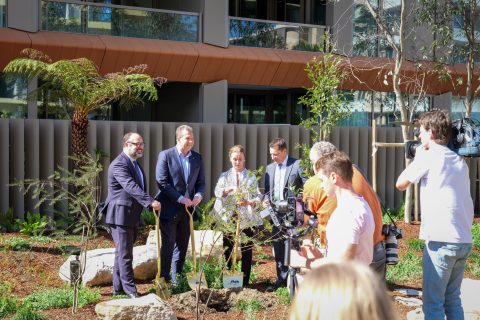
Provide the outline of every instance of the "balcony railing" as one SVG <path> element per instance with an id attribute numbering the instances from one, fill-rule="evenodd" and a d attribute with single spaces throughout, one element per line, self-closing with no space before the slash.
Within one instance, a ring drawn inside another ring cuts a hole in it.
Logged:
<path id="1" fill-rule="evenodd" d="M 0 28 L 5 27 L 6 27 L 6 10 L 7 12 L 6 5 L 6 0 L 0 0 Z"/>
<path id="2" fill-rule="evenodd" d="M 327 26 L 310 25 L 294 23 L 262 20 L 234 17 L 230 17 L 230 22 L 229 43 L 232 45 L 280 49 L 310 51 L 319 51 L 323 46 L 324 40 L 323 35 L 329 30 Z"/>
<path id="3" fill-rule="evenodd" d="M 145 8 L 131 7 L 107 4 L 89 3 L 77 1 L 62 1 L 42 0 L 41 17 L 41 30 L 81 33 L 103 35 L 168 40 L 196 42 L 200 41 L 200 14 L 192 13 Z"/>

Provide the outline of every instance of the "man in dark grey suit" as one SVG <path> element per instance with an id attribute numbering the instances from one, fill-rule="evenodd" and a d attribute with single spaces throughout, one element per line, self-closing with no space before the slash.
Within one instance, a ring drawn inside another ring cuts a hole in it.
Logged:
<path id="1" fill-rule="evenodd" d="M 282 138 L 276 138 L 269 143 L 269 151 L 273 162 L 267 166 L 265 177 L 265 195 L 268 195 L 269 202 L 275 202 L 285 200 L 289 197 L 295 197 L 301 190 L 306 179 L 303 175 L 303 171 L 299 160 L 288 156 L 288 151 L 286 141 Z M 284 287 L 287 285 L 288 267 L 285 263 L 285 240 L 281 239 L 280 231 L 277 227 L 273 226 L 272 231 L 273 246 L 274 250 L 276 264 L 277 278 L 275 285 L 266 290 L 273 291 L 280 287 Z"/>
<path id="2" fill-rule="evenodd" d="M 134 281 L 134 277 L 132 264 L 133 260 L 133 245 L 136 239 L 138 226 L 140 221 L 140 215 L 143 207 L 150 207 L 156 210 L 160 210 L 161 204 L 146 193 L 146 178 L 144 172 L 136 160 L 143 155 L 144 147 L 144 142 L 142 137 L 136 133 L 126 133 L 123 139 L 123 152 L 114 159 L 110 165 L 108 171 L 108 195 L 103 208 L 101 212 L 106 213 L 106 222 L 110 227 L 113 240 L 115 244 L 115 257 L 113 275 L 113 295 L 127 294 L 131 299 L 139 296 Z"/>
<path id="3" fill-rule="evenodd" d="M 176 128 L 176 146 L 160 152 L 156 169 L 156 178 L 159 189 L 156 199 L 162 204 L 161 227 L 162 244 L 161 253 L 161 277 L 171 281 L 172 285 L 178 284 L 176 275 L 182 273 L 190 236 L 189 217 L 185 207 L 195 207 L 201 202 L 205 189 L 205 180 L 204 167 L 201 155 L 193 150 L 194 140 L 193 129 L 185 124 Z"/>

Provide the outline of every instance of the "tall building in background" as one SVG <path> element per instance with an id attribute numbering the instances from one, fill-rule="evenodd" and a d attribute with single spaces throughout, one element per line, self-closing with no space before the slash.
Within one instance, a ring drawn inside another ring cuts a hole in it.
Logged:
<path id="1" fill-rule="evenodd" d="M 306 108 L 298 103 L 298 98 L 305 93 L 304 87 L 309 85 L 304 70 L 306 63 L 317 54 L 326 32 L 331 33 L 336 44 L 336 53 L 349 57 L 392 58 L 392 50 L 383 39 L 372 17 L 361 0 L 342 0 L 333 2 L 322 0 L 104 0 L 79 1 L 59 0 L 0 0 L 0 47 L 9 49 L 0 57 L 1 69 L 25 47 L 40 49 L 56 60 L 84 56 L 94 60 L 104 73 L 116 72 L 137 64 L 147 64 L 150 75 L 167 77 L 168 81 L 159 91 L 159 99 L 130 111 L 113 104 L 89 116 L 93 119 L 173 122 L 297 124 L 308 115 Z M 0 75 L 0 117 L 68 119 L 69 106 L 43 89 L 35 101 L 27 101 L 25 92 L 41 87 L 41 81 L 20 79 L 10 80 Z M 374 117 L 382 124 L 388 124 L 398 118 L 392 92 L 378 92 L 373 85 L 361 92 L 346 85 L 347 98 L 353 110 L 352 117 L 343 121 L 341 125 L 356 126 L 369 126 Z M 439 96 L 429 95 L 423 98 L 417 110 L 423 111 L 439 105 L 461 113 L 462 109 L 461 99 L 447 93 Z M 399 36 L 396 26 L 400 12 L 400 0 L 379 0 L 374 4 L 386 12 L 388 23 L 394 35 Z M 432 32 L 415 32 L 414 41 L 409 41 L 408 54 L 413 59 L 419 54 L 421 39 L 428 40 Z"/>

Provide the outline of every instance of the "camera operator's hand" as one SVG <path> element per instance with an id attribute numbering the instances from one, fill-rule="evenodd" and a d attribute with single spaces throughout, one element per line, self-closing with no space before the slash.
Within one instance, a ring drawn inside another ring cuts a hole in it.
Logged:
<path id="1" fill-rule="evenodd" d="M 305 267 L 310 269 L 319 266 L 323 261 L 323 255 L 319 248 L 315 247 L 311 242 L 304 241 L 304 244 L 300 247 L 300 251 L 298 251 L 298 254 L 305 259 Z"/>

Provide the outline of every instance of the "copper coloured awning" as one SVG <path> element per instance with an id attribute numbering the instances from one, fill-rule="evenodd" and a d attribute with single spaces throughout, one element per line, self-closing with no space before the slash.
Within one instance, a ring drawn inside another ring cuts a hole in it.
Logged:
<path id="1" fill-rule="evenodd" d="M 229 84 L 286 87 L 305 87 L 311 85 L 304 71 L 307 62 L 321 53 L 260 48 L 233 46 L 223 48 L 201 43 L 183 42 L 69 33 L 40 31 L 36 33 L 30 33 L 7 28 L 0 28 L 0 65 L 2 69 L 12 59 L 19 56 L 22 49 L 31 48 L 41 50 L 54 60 L 84 57 L 91 59 L 100 67 L 101 73 L 117 72 L 138 64 L 147 64 L 148 68 L 146 72 L 153 76 L 164 76 L 170 81 L 205 83 L 227 80 Z M 393 91 L 391 74 L 394 67 L 394 60 L 383 58 L 357 57 L 350 58 L 338 56 L 343 59 L 342 66 L 347 73 L 347 78 L 341 85 L 341 89 L 367 90 L 387 92 Z M 464 95 L 465 85 L 455 85 L 453 80 L 439 80 L 438 73 L 434 72 L 434 64 L 426 62 L 419 64 L 407 61 L 403 65 L 401 88 L 403 92 L 418 92 L 423 89 L 429 94 L 440 94 L 452 91 L 454 95 Z M 461 77 L 466 84 L 466 67 L 461 65 L 446 66 L 446 71 L 455 79 Z"/>

